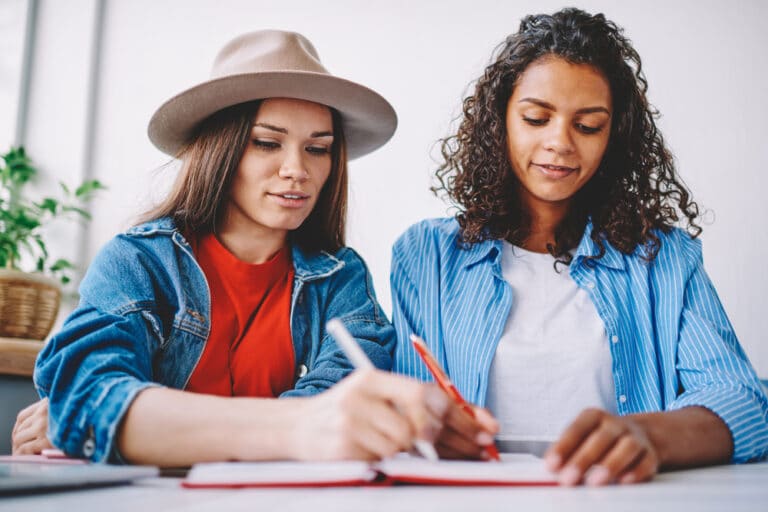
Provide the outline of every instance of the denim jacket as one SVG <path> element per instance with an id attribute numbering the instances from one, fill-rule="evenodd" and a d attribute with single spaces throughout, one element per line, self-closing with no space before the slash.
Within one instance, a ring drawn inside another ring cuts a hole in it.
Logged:
<path id="1" fill-rule="evenodd" d="M 80 286 L 81 302 L 64 323 L 62 330 L 49 341 L 37 359 L 34 378 L 39 395 L 49 398 L 49 439 L 70 456 L 87 457 L 95 461 L 120 461 L 114 440 L 119 424 L 136 395 L 147 387 L 156 386 L 184 389 L 202 353 L 210 331 L 210 295 L 206 279 L 188 243 L 169 219 L 160 219 L 133 228 L 111 240 L 95 258 Z M 294 245 L 292 252 L 295 273 L 291 300 L 290 325 L 295 353 L 296 377 L 294 387 L 280 396 L 289 397 L 313 395 L 327 389 L 352 371 L 351 364 L 325 330 L 326 321 L 334 317 L 340 317 L 376 367 L 390 370 L 395 341 L 395 333 L 375 298 L 371 277 L 362 259 L 350 248 L 342 248 L 334 255 L 324 252 L 307 254 Z"/>

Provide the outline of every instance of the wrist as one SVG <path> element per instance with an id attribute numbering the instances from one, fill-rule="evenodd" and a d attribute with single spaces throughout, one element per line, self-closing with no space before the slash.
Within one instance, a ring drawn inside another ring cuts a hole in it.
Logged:
<path id="1" fill-rule="evenodd" d="M 236 404 L 237 407 L 247 408 L 248 413 L 240 417 L 245 420 L 238 424 L 237 434 L 230 439 L 231 443 L 232 459 L 258 460 L 281 459 L 297 459 L 300 454 L 299 437 L 297 428 L 306 399 L 302 398 L 280 399 L 262 399 L 244 398 L 247 404 Z"/>
<path id="2" fill-rule="evenodd" d="M 669 445 L 669 438 L 668 431 L 665 436 L 664 420 L 663 413 L 639 413 L 631 416 L 632 421 L 642 430 L 649 442 L 656 455 L 658 461 L 659 469 L 669 465 L 670 458 Z"/>
<path id="3" fill-rule="evenodd" d="M 632 418 L 643 430 L 656 451 L 660 467 L 666 468 L 687 467 L 718 463 L 727 463 L 733 454 L 733 442 L 730 430 L 720 417 L 707 408 L 700 406 L 690 406 L 677 410 L 633 415 Z"/>

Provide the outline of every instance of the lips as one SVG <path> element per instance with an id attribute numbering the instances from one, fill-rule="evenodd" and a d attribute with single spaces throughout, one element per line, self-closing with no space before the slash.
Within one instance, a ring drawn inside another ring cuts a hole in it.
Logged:
<path id="1" fill-rule="evenodd" d="M 562 178 L 567 176 L 579 170 L 579 167 L 572 167 L 559 165 L 547 164 L 541 164 L 533 163 L 532 165 L 539 169 L 543 174 L 549 177 L 554 178 Z"/>
<path id="2" fill-rule="evenodd" d="M 283 192 L 270 193 L 270 195 L 281 197 L 285 199 L 294 200 L 306 199 L 309 198 L 309 195 L 305 193 L 297 191 L 287 191 Z"/>
<path id="3" fill-rule="evenodd" d="M 291 209 L 297 209 L 304 208 L 309 202 L 310 195 L 299 191 L 280 191 L 282 192 L 268 193 L 268 195 L 281 207 Z"/>

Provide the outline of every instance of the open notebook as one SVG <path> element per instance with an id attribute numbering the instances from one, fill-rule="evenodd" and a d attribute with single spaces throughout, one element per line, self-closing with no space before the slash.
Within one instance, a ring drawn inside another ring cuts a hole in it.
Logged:
<path id="1" fill-rule="evenodd" d="M 396 457 L 375 463 L 352 461 L 330 462 L 250 462 L 204 463 L 194 465 L 181 485 L 188 488 L 210 488 L 336 486 L 411 484 L 431 485 L 478 486 L 536 486 L 557 484 L 554 475 L 547 471 L 541 459 L 529 454 L 501 454 L 502 462 L 449 461 L 445 460 L 434 462 L 418 457 L 403 454 Z"/>

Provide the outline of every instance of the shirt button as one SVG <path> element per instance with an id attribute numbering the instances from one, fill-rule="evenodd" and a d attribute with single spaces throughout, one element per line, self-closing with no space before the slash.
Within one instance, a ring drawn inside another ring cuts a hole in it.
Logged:
<path id="1" fill-rule="evenodd" d="M 595 283 L 593 282 L 588 282 L 586 286 L 590 289 L 594 289 L 595 287 Z"/>
<path id="2" fill-rule="evenodd" d="M 615 344 L 616 343 L 618 343 L 619 339 L 620 338 L 616 335 L 614 335 L 611 337 L 611 341 Z"/>
<path id="3" fill-rule="evenodd" d="M 297 376 L 298 374 L 298 378 L 302 378 L 303 377 L 307 374 L 308 370 L 307 366 L 303 364 L 301 364 L 298 369 Z"/>
<path id="4" fill-rule="evenodd" d="M 621 395 L 619 396 L 619 400 L 621 403 L 625 403 L 627 400 L 627 399 L 626 395 Z"/>

